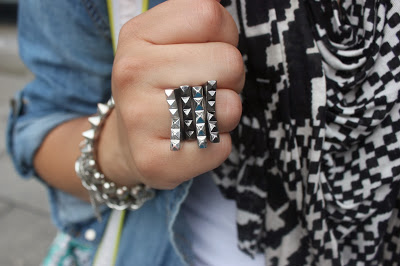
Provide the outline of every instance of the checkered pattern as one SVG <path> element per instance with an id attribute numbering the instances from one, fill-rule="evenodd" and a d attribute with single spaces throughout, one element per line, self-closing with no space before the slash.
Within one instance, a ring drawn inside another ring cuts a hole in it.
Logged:
<path id="1" fill-rule="evenodd" d="M 400 201 L 399 197 L 400 157 L 400 0 L 341 0 L 339 5 L 337 0 L 257 0 L 226 0 L 222 2 L 238 23 L 240 35 L 239 48 L 243 55 L 247 71 L 245 88 L 243 92 L 243 116 L 238 129 L 232 133 L 235 146 L 231 155 L 223 165 L 214 171 L 216 182 L 225 196 L 236 200 L 238 209 L 237 218 L 240 249 L 250 254 L 264 252 L 267 265 L 400 265 Z"/>

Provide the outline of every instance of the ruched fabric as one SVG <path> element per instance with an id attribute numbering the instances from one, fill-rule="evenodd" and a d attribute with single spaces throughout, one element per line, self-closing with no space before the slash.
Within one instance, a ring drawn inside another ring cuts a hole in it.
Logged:
<path id="1" fill-rule="evenodd" d="M 243 116 L 239 126 L 232 134 L 235 145 L 234 151 L 226 162 L 214 172 L 216 181 L 225 196 L 236 200 L 238 209 L 237 220 L 240 248 L 250 254 L 265 253 L 267 265 L 398 265 L 400 261 L 400 201 L 399 194 L 400 160 L 400 0 L 301 0 L 260 1 L 231 0 L 223 2 L 234 16 L 240 28 L 240 48 L 248 70 L 243 95 Z"/>

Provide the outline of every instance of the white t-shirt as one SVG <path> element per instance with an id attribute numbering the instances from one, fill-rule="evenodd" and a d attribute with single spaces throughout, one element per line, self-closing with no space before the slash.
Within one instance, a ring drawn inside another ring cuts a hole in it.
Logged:
<path id="1" fill-rule="evenodd" d="M 225 199 L 214 182 L 209 174 L 205 174 L 194 179 L 190 192 L 186 200 L 182 206 L 181 212 L 187 220 L 193 234 L 192 248 L 195 255 L 195 266 L 255 266 L 261 266 L 265 265 L 265 260 L 263 254 L 259 254 L 253 259 L 241 251 L 237 246 L 236 207 L 235 201 Z"/>

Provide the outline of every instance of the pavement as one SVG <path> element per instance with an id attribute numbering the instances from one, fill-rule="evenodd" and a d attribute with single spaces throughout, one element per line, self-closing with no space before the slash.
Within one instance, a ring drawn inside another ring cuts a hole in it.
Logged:
<path id="1" fill-rule="evenodd" d="M 0 266 L 29 266 L 39 265 L 43 259 L 51 242 L 55 236 L 56 230 L 50 219 L 49 208 L 46 189 L 38 181 L 33 179 L 25 180 L 21 179 L 15 171 L 6 151 L 5 138 L 5 134 L 9 104 L 10 100 L 17 90 L 22 89 L 26 83 L 30 81 L 33 77 L 20 60 L 18 56 L 18 50 L 16 36 L 16 28 L 15 24 L 2 22 L 0 25 L 0 140 L 0 184 Z"/>

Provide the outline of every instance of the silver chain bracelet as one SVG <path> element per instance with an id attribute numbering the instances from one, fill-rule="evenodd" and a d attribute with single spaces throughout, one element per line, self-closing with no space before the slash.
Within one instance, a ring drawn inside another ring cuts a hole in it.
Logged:
<path id="1" fill-rule="evenodd" d="M 110 208 L 118 210 L 127 210 L 125 209 L 135 210 L 139 208 L 147 201 L 151 199 L 155 196 L 155 190 L 143 184 L 139 184 L 129 188 L 126 186 L 117 187 L 115 183 L 107 180 L 103 173 L 101 173 L 97 165 L 96 158 L 96 149 L 97 141 L 105 120 L 108 116 L 115 105 L 113 98 L 111 98 L 106 104 L 98 103 L 97 114 L 88 118 L 92 128 L 82 133 L 85 138 L 80 145 L 81 154 L 75 162 L 75 170 L 77 175 L 81 180 L 84 187 L 89 191 L 91 203 L 95 211 L 97 218 L 101 219 L 100 213 L 98 209 L 99 204 L 105 203 Z"/>

